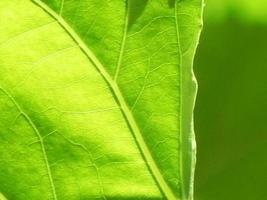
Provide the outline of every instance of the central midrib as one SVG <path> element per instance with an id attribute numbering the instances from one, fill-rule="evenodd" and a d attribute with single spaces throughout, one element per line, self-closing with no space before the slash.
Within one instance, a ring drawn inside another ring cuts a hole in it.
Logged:
<path id="1" fill-rule="evenodd" d="M 79 46 L 85 54 L 92 62 L 100 73 L 109 86 L 114 95 L 115 100 L 116 99 L 127 122 L 139 149 L 145 161 L 145 162 L 149 169 L 159 188 L 165 197 L 169 200 L 175 200 L 176 198 L 172 191 L 161 174 L 161 173 L 146 144 L 135 120 L 125 101 L 121 92 L 117 84 L 111 77 L 105 69 L 104 67 L 94 54 L 89 48 L 80 38 L 72 28 L 65 22 L 63 18 L 56 13 L 45 4 L 39 0 L 31 0 L 39 6 L 51 16 L 57 20 L 62 27 Z"/>

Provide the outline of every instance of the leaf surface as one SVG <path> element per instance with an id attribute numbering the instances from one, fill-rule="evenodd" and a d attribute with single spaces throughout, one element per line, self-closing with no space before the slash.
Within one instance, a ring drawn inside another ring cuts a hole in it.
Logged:
<path id="1" fill-rule="evenodd" d="M 192 199 L 192 186 L 195 155 L 192 116 L 196 87 L 192 70 L 192 64 L 201 26 L 202 0 L 185 0 L 181 1 L 153 0 L 149 1 L 133 0 L 126 1 L 120 0 L 42 0 L 2 0 L 0 4 L 0 117 L 1 121 L 0 126 L 0 192 L 8 199 L 24 200 L 55 199 L 53 200 L 74 199 Z"/>

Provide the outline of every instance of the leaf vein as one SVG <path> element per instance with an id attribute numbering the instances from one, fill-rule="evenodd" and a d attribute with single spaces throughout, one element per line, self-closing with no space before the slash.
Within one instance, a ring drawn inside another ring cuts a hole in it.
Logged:
<path id="1" fill-rule="evenodd" d="M 51 186 L 52 192 L 54 199 L 55 200 L 57 200 L 57 196 L 55 187 L 54 182 L 51 171 L 51 168 L 49 163 L 48 158 L 44 144 L 43 139 L 38 129 L 34 123 L 31 119 L 29 115 L 23 110 L 17 101 L 8 91 L 1 87 L 0 88 L 0 89 L 3 93 L 7 95 L 14 104 L 20 113 L 26 120 L 32 128 L 36 134 L 38 138 L 38 140 L 41 146 L 42 152 L 44 159 L 45 164 L 47 169 L 48 176 Z"/>
<path id="2" fill-rule="evenodd" d="M 120 51 L 117 65 L 115 74 L 114 79 L 115 83 L 116 82 L 120 71 L 120 69 L 122 62 L 123 55 L 126 41 L 127 36 L 127 32 L 129 17 L 129 6 L 130 5 L 126 4 L 126 10 L 125 19 L 124 30 L 122 39 L 121 43 L 121 47 Z"/>

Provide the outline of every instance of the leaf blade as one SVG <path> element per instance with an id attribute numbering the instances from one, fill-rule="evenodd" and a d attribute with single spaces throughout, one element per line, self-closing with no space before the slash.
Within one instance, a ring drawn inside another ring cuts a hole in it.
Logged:
<path id="1" fill-rule="evenodd" d="M 99 57 L 99 55 L 95 56 L 93 52 L 88 48 L 88 44 L 90 44 L 85 41 L 85 43 L 81 38 L 80 32 L 76 33 L 75 32 L 71 27 L 69 27 L 67 23 L 53 11 L 50 10 L 52 9 L 45 8 L 45 10 L 49 10 L 49 14 L 56 18 L 66 31 L 68 31 L 70 37 L 75 40 L 77 44 L 83 51 L 87 56 L 91 62 L 98 70 L 103 78 L 104 77 L 106 83 L 108 83 L 108 87 L 112 89 L 112 93 L 111 94 L 112 98 L 114 98 L 118 104 L 118 105 L 123 112 L 123 116 L 121 116 L 125 119 L 126 117 L 126 124 L 130 125 L 129 130 L 125 132 L 129 132 L 128 133 L 133 129 L 134 134 L 137 141 L 137 147 L 138 145 L 140 150 L 141 149 L 140 153 L 146 155 L 143 155 L 145 162 L 153 173 L 154 178 L 158 184 L 160 190 L 163 191 L 163 195 L 165 195 L 165 198 L 170 199 L 182 198 L 181 196 L 183 192 L 180 192 L 178 188 L 181 186 L 174 185 L 176 184 L 172 185 L 176 180 L 174 182 L 171 180 L 173 175 L 177 176 L 177 180 L 181 179 L 175 170 L 170 170 L 171 168 L 167 163 L 167 169 L 166 166 L 164 167 L 166 160 L 161 165 L 157 164 L 159 163 L 157 156 L 153 151 L 151 156 L 151 149 L 154 149 L 149 145 L 147 145 L 148 141 L 148 138 L 144 139 L 143 137 L 145 137 L 144 126 L 142 125 L 143 121 L 135 122 L 138 118 L 137 114 L 133 112 L 134 109 L 130 110 L 129 107 L 131 101 L 128 97 L 127 99 L 127 94 L 129 94 L 129 90 L 128 92 L 122 87 L 129 87 L 129 84 L 124 84 L 124 83 L 120 81 L 122 80 L 120 76 L 118 76 L 122 73 L 120 71 L 116 72 L 118 70 L 115 70 L 115 75 L 118 79 L 118 86 L 115 82 L 112 78 L 111 79 L 113 72 L 109 70 L 113 68 L 117 69 L 114 67 L 103 67 L 102 63 L 101 62 L 105 63 L 105 61 L 101 60 L 100 62 L 97 57 Z M 121 47 L 127 46 L 125 51 L 123 47 L 118 55 L 117 65 L 123 67 L 125 67 L 125 58 L 128 55 L 125 56 L 125 52 L 127 48 L 131 47 L 131 42 L 130 44 L 127 40 L 127 35 L 123 34 L 122 38 L 125 38 L 121 41 L 125 40 L 125 44 L 121 45 Z M 116 191 L 115 187 L 113 188 L 107 187 L 105 184 L 101 183 L 102 184 L 98 187 L 101 189 L 102 188 L 102 195 L 106 194 L 104 190 L 109 190 L 108 194 L 110 195 L 115 191 Z M 78 143 L 74 140 L 74 141 L 62 135 L 69 143 L 84 150 L 86 150 L 85 146 Z M 152 197 L 154 194 L 156 198 L 157 195 L 157 198 L 162 199 L 161 195 L 158 194 L 157 189 L 155 189 L 155 183 L 149 187 L 153 193 Z M 140 90 L 138 95 L 137 101 L 134 102 L 133 107 L 141 108 L 138 101 L 140 100 L 138 99 L 142 100 L 142 90 Z M 62 1 L 59 11 L 59 13 L 63 15 L 63 19 L 64 17 L 64 13 L 65 13 L 64 9 L 69 7 L 65 3 L 69 1 L 65 1 L 63 6 Z M 153 5 L 158 5 L 156 6 L 160 5 L 154 2 L 150 4 L 148 4 L 145 8 L 144 13 L 149 11 L 146 9 L 150 9 L 153 8 Z M 139 21 L 144 19 L 144 15 L 142 13 L 132 27 L 134 29 L 139 20 Z M 157 141 L 153 143 L 152 141 L 152 145 L 155 145 L 155 148 L 158 148 L 157 145 L 161 145 L 166 142 L 165 141 Z M 169 124 L 173 124 L 167 128 L 170 128 L 174 124 L 175 127 L 177 123 L 173 123 L 173 119 L 177 119 L 176 115 L 175 117 L 169 120 L 171 121 L 166 123 Z M 140 193 L 138 194 L 137 190 L 135 190 L 137 196 L 136 197 L 139 195 L 144 195 L 146 193 Z M 170 52 L 166 52 L 172 57 L 177 58 Z M 144 168 L 143 168 L 145 172 L 146 176 L 150 173 Z M 163 173 L 167 171 L 169 171 L 172 175 L 165 174 Z M 178 154 L 180 152 L 176 150 L 174 150 L 176 151 L 171 151 Z M 146 180 L 150 179 L 148 182 L 152 182 L 151 181 L 151 177 L 149 178 L 145 178 Z M 141 197 L 144 199 L 148 197 L 147 195 L 146 195 Z M 163 131 L 165 130 L 161 128 L 156 131 Z M 81 111 L 83 112 L 76 112 L 80 114 L 85 113 L 85 112 Z M 172 13 L 175 9 L 169 9 Z M 47 7 L 44 3 L 42 7 Z M 174 64 L 173 67 L 177 66 L 177 63 Z M 173 23 L 174 22 L 172 17 L 171 23 Z M 176 161 L 177 160 L 177 156 L 174 156 Z M 129 27 L 128 26 L 126 22 L 125 27 Z M 163 85 L 160 85 L 161 91 Z M 109 168 L 110 171 L 115 170 L 113 169 Z M 169 11 L 166 7 L 164 13 L 167 9 L 169 13 Z M 162 45 L 162 49 L 166 48 Z M 178 80 L 174 79 L 174 83 Z M 177 90 L 177 86 L 173 88 Z M 138 158 L 142 160 L 142 156 Z M 133 195 L 133 193 L 129 193 L 129 195 Z M 102 107 L 101 111 L 105 110 Z M 50 141 L 51 145 L 54 142 Z M 179 163 L 179 160 L 174 162 Z M 106 93 L 110 93 L 107 90 L 106 91 Z M 154 87 L 152 83 L 151 87 Z M 164 150 L 168 153 L 166 149 Z M 124 192 L 123 194 L 127 196 Z M 177 127 L 174 129 L 177 130 Z M 174 190 L 175 196 L 173 193 Z M 158 69 L 154 69 L 152 70 L 156 70 Z M 174 103 L 175 105 L 178 103 Z M 115 105 L 112 107 L 116 107 Z M 103 178 L 99 178 L 97 179 L 101 179 Z M 112 64 L 113 62 L 109 63 Z M 176 149 L 177 147 L 173 148 Z M 157 53 L 157 51 L 154 52 Z M 105 196 L 102 197 L 105 198 Z M 166 100 L 165 103 L 166 105 Z"/>

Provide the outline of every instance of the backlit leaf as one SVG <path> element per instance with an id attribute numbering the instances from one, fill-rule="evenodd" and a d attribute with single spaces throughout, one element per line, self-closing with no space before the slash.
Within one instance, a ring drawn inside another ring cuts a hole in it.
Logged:
<path id="1" fill-rule="evenodd" d="M 127 1 L 121 0 L 0 0 L 0 127 L 0 191 L 7 199 L 14 200 L 53 200 L 130 199 L 171 199 L 192 199 L 192 186 L 195 155 L 192 116 L 196 87 L 192 71 L 192 64 L 201 26 L 202 1 L 198 0 L 169 1 L 165 0 L 131 0 Z"/>

